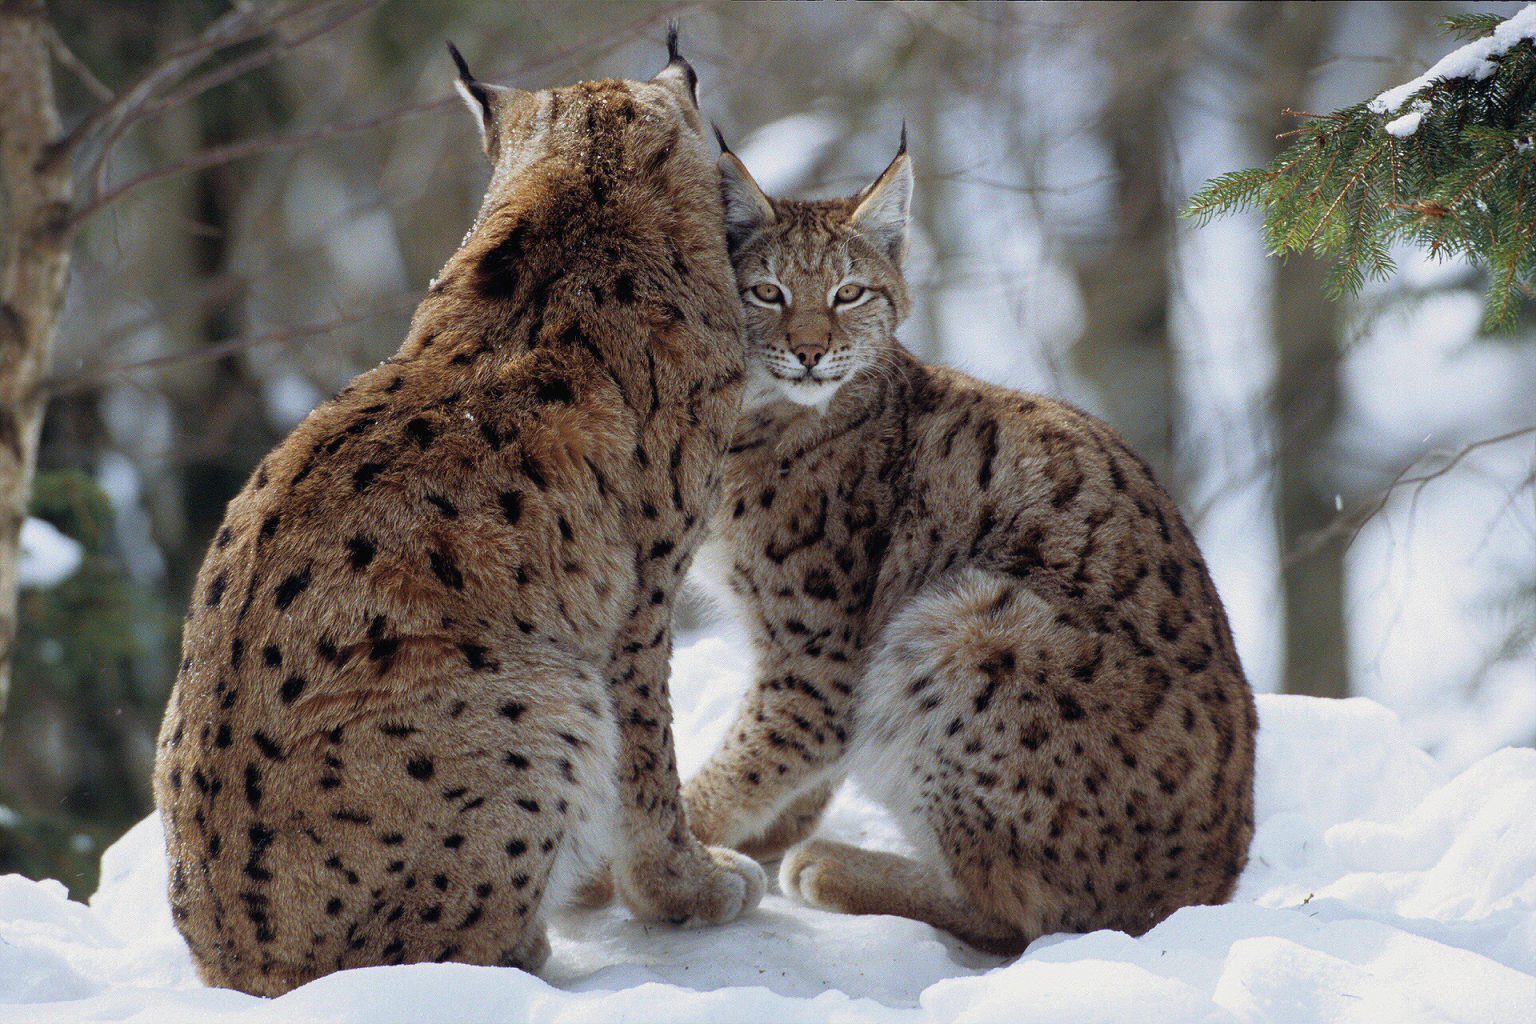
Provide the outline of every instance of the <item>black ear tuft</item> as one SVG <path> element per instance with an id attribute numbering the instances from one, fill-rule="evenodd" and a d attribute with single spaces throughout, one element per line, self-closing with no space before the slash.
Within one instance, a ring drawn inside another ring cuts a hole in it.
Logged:
<path id="1" fill-rule="evenodd" d="M 725 139 L 722 132 L 717 123 L 711 122 L 711 127 L 713 130 L 722 155 L 733 153 Z"/>
<path id="2" fill-rule="evenodd" d="M 446 41 L 447 48 L 457 68 L 460 77 L 467 85 L 476 81 L 469 69 L 466 61 L 454 43 L 450 41 Z"/>
<path id="3" fill-rule="evenodd" d="M 899 149 L 897 155 L 900 156 L 907 153 L 907 126 L 904 118 L 902 124 Z"/>
<path id="4" fill-rule="evenodd" d="M 667 44 L 669 63 L 678 60 L 680 56 L 679 45 L 679 26 L 677 21 L 673 19 L 668 21 Z"/>

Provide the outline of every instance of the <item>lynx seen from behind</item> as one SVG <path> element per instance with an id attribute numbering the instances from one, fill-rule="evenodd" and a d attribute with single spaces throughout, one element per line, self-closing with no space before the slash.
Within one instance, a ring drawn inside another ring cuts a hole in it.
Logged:
<path id="1" fill-rule="evenodd" d="M 762 870 L 736 852 L 705 849 L 683 825 L 667 689 L 673 599 L 716 495 L 721 457 L 740 405 L 744 351 L 720 216 L 719 183 L 696 106 L 694 72 L 673 48 L 669 65 L 650 82 L 601 81 L 534 93 L 483 85 L 460 63 L 460 88 L 480 124 L 495 173 L 477 222 L 418 309 L 401 351 L 314 412 L 264 460 L 235 500 L 201 570 L 185 630 L 183 663 L 162 728 L 154 789 L 167 831 L 172 912 L 206 982 L 271 996 L 343 967 L 448 960 L 537 969 L 548 955 L 543 909 L 570 896 L 590 866 L 612 859 L 621 896 L 645 920 L 725 922 L 753 905 L 762 893 Z"/>
<path id="2" fill-rule="evenodd" d="M 1251 834 L 1255 709 L 1220 602 L 1191 533 L 1145 463 L 1103 422 L 1054 400 L 1007 390 L 914 359 L 893 337 L 910 304 L 901 269 L 913 175 L 903 150 L 874 184 L 852 199 L 808 203 L 767 198 L 729 151 L 721 159 L 729 235 L 749 338 L 748 393 L 700 566 L 738 607 L 758 653 L 759 675 L 722 747 L 685 790 L 690 825 L 702 840 L 771 858 L 809 834 L 838 783 L 851 773 L 899 819 L 916 852 L 914 859 L 813 838 L 782 862 L 781 886 L 806 903 L 843 912 L 893 914 L 928 922 L 989 951 L 1014 953 L 1042 933 L 1112 927 L 1139 934 L 1181 906 L 1227 900 L 1245 863 Z"/>

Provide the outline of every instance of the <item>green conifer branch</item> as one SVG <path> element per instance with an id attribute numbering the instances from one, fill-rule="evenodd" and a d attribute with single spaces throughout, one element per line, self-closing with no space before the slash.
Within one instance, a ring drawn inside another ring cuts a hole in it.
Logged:
<path id="1" fill-rule="evenodd" d="M 1536 221 L 1530 217 L 1530 193 L 1536 161 L 1536 45 L 1525 25 L 1536 16 L 1523 12 L 1501 33 L 1505 18 L 1490 14 L 1455 15 L 1444 20 L 1445 30 L 1464 39 L 1492 41 L 1468 44 L 1483 55 L 1436 66 L 1452 68 L 1406 95 L 1395 89 L 1390 107 L 1386 96 L 1323 115 L 1284 111 L 1304 121 L 1279 137 L 1293 140 L 1268 166 L 1231 172 L 1210 180 L 1189 201 L 1182 215 L 1202 226 L 1216 217 L 1250 208 L 1263 211 L 1265 245 L 1272 256 L 1310 251 L 1334 261 L 1327 288 L 1334 298 L 1358 292 L 1367 278 L 1382 278 L 1392 273 L 1391 245 L 1405 242 L 1421 246 L 1437 259 L 1462 258 L 1489 271 L 1483 324 L 1489 331 L 1512 328 L 1523 304 L 1536 296 Z"/>

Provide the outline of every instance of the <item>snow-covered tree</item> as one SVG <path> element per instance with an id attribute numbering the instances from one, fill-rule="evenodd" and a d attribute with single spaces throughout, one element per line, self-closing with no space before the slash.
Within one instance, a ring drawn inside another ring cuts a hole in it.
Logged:
<path id="1" fill-rule="evenodd" d="M 1384 277 L 1394 269 L 1389 247 L 1400 240 L 1416 243 L 1438 258 L 1460 257 L 1487 267 L 1486 328 L 1512 327 L 1521 302 L 1536 295 L 1536 4 L 1506 19 L 1489 13 L 1447 17 L 1446 29 L 1472 41 L 1451 52 L 1422 75 L 1366 101 L 1326 115 L 1287 111 L 1305 122 L 1287 135 L 1294 141 L 1267 166 L 1233 172 L 1212 180 L 1193 197 L 1185 213 L 1201 222 L 1247 207 L 1262 209 L 1267 245 L 1274 255 L 1310 250 L 1335 262 L 1327 286 L 1333 296 L 1356 292 L 1367 276 Z"/>

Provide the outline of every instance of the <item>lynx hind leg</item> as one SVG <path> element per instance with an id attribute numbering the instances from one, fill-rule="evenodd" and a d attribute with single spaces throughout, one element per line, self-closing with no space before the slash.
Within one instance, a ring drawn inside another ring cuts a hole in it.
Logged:
<path id="1" fill-rule="evenodd" d="M 1040 870 L 1055 802 L 1043 781 L 1060 769 L 1028 757 L 1030 707 L 1016 690 L 1025 650 L 1050 638 L 1042 631 L 1053 616 L 1043 602 L 1008 578 L 970 569 L 931 586 L 891 621 L 864 677 L 858 745 L 849 767 L 863 789 L 889 809 L 915 848 L 923 875 L 884 856 L 859 851 L 831 853 L 824 845 L 795 859 L 800 867 L 811 857 L 830 881 L 817 883 L 847 901 L 853 877 L 865 877 L 858 906 L 874 907 L 872 893 L 888 893 L 894 909 L 884 911 L 931 922 L 986 950 L 1009 949 L 1056 928 L 1063 916 L 1062 894 Z M 1017 789 L 1021 776 L 1040 786 L 1027 792 Z M 922 898 L 912 895 L 926 878 Z"/>
<path id="2" fill-rule="evenodd" d="M 512 669 L 509 657 L 502 680 L 475 679 L 430 705 L 442 711 L 347 727 L 348 743 L 374 733 L 387 749 L 374 763 L 405 758 L 405 783 L 372 807 L 394 809 L 400 820 L 391 826 L 376 813 L 373 825 L 386 844 L 406 842 L 380 849 L 387 863 L 359 862 L 365 884 L 383 888 L 373 901 L 359 906 L 365 917 L 354 938 L 366 940 L 337 966 L 445 960 L 539 971 L 551 953 L 544 922 L 546 909 L 567 902 L 586 866 L 606 857 L 613 815 L 616 733 L 596 673 L 537 657 Z M 352 858 L 343 850 L 344 868 L 353 868 Z"/>
<path id="3" fill-rule="evenodd" d="M 1027 946 L 1029 937 L 1007 924 L 989 918 L 956 892 L 952 882 L 940 871 L 911 858 L 825 840 L 812 840 L 791 851 L 780 868 L 780 888 L 788 896 L 813 907 L 848 914 L 892 915 L 916 920 L 948 932 L 979 949 L 999 955 L 1017 955 Z"/>

